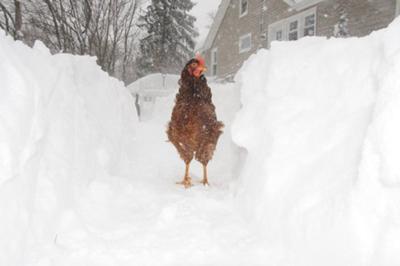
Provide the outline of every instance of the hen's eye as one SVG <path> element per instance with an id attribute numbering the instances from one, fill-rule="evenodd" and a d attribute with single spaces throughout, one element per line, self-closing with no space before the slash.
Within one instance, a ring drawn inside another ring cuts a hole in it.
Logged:
<path id="1" fill-rule="evenodd" d="M 196 63 L 192 63 L 191 66 L 193 68 L 197 67 L 199 65 Z"/>

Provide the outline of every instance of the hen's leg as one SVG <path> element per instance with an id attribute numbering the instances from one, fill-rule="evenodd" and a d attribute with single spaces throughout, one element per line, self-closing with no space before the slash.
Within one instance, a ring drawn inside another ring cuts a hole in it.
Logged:
<path id="1" fill-rule="evenodd" d="M 203 164 L 203 180 L 200 182 L 205 186 L 209 186 L 208 179 L 207 169 L 207 165 L 205 164 Z"/>
<path id="2" fill-rule="evenodd" d="M 179 184 L 186 186 L 184 187 L 187 188 L 188 188 L 192 186 L 191 179 L 189 175 L 189 168 L 190 162 L 187 162 L 186 164 L 185 175 L 183 181 L 179 182 L 176 183 Z"/>
<path id="3" fill-rule="evenodd" d="M 170 141 L 171 141 L 176 148 L 182 160 L 184 160 L 186 166 L 185 173 L 183 181 L 179 182 L 177 182 L 177 184 L 181 184 L 185 186 L 185 188 L 188 188 L 193 185 L 191 183 L 191 179 L 189 175 L 189 166 L 194 156 L 193 148 L 192 150 L 189 145 L 185 145 L 183 144 L 184 142 L 179 141 L 179 139 L 174 137 L 174 135 L 169 133 L 174 132 L 171 130 L 168 131 Z"/>
<path id="4" fill-rule="evenodd" d="M 196 160 L 198 160 L 203 166 L 203 179 L 201 182 L 204 186 L 209 185 L 208 180 L 207 166 L 209 161 L 211 160 L 215 147 L 215 145 L 210 143 L 208 144 L 204 143 L 203 142 L 201 146 L 196 153 Z"/>

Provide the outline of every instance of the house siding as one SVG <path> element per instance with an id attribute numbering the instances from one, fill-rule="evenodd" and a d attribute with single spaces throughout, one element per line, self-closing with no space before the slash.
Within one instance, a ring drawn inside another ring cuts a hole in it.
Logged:
<path id="1" fill-rule="evenodd" d="M 248 13 L 240 18 L 239 9 L 240 0 L 232 0 L 229 5 L 224 18 L 218 31 L 211 48 L 205 52 L 205 56 L 208 62 L 211 62 L 211 52 L 214 48 L 218 48 L 217 57 L 218 64 L 217 67 L 217 77 L 226 77 L 235 73 L 246 59 L 260 47 L 259 29 L 258 25 L 261 17 L 260 14 L 261 1 L 248 0 Z M 239 51 L 239 43 L 240 37 L 250 33 L 251 34 L 252 46 L 249 51 L 241 53 Z"/>
<path id="2" fill-rule="evenodd" d="M 348 19 L 348 29 L 351 36 L 361 37 L 369 34 L 374 31 L 387 27 L 392 22 L 395 17 L 395 12 L 396 0 L 376 0 L 372 1 L 356 0 L 338 0 L 334 1 L 330 0 L 330 1 L 321 2 L 318 6 L 318 16 L 317 35 L 330 37 L 333 36 L 333 31 L 334 25 L 340 20 L 340 10 L 344 9 Z"/>
<path id="3" fill-rule="evenodd" d="M 217 77 L 222 78 L 232 77 L 250 55 L 254 53 L 261 48 L 267 48 L 269 44 L 268 35 L 268 26 L 276 22 L 289 18 L 312 8 L 316 8 L 316 35 L 331 37 L 334 33 L 334 29 L 340 18 L 340 11 L 343 10 L 347 14 L 348 22 L 348 28 L 350 35 L 359 37 L 367 35 L 373 31 L 386 27 L 396 17 L 396 4 L 398 0 L 376 0 L 372 1 L 358 0 L 326 0 L 319 3 L 300 10 L 295 10 L 282 0 L 248 0 L 248 14 L 242 17 L 239 16 L 239 8 L 240 0 L 231 0 L 222 22 L 210 49 L 204 51 L 207 62 L 211 62 L 211 52 L 214 48 L 218 48 L 218 56 Z M 251 50 L 247 52 L 239 53 L 239 43 L 240 37 L 251 32 L 252 44 Z M 266 5 L 267 9 L 262 8 Z"/>
<path id="4" fill-rule="evenodd" d="M 397 7 L 396 16 L 399 16 L 400 14 L 400 0 L 397 0 Z"/>

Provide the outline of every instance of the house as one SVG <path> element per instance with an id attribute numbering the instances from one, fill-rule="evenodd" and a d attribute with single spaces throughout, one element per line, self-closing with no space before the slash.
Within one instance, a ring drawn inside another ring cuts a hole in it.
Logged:
<path id="1" fill-rule="evenodd" d="M 390 24 L 400 12 L 400 0 L 274 0 L 222 0 L 217 13 L 202 50 L 210 69 L 208 75 L 220 78 L 232 78 L 247 58 L 261 48 L 268 48 L 272 41 L 287 40 L 296 40 L 305 36 L 357 36 L 361 37 L 367 35 L 373 31 L 383 28 Z"/>
<path id="2" fill-rule="evenodd" d="M 162 97 L 166 97 L 172 94 L 177 92 L 178 88 L 178 82 L 180 78 L 178 75 L 170 75 L 158 73 L 154 73 L 156 74 L 151 74 L 137 80 L 131 84 L 127 86 L 128 89 L 135 100 L 135 104 L 138 114 L 140 121 L 145 121 L 150 120 L 153 116 L 154 111 L 156 104 L 157 99 Z"/>

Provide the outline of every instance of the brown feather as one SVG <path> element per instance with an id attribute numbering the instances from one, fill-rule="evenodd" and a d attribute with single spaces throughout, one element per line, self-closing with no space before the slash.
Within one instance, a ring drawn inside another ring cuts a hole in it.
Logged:
<path id="1" fill-rule="evenodd" d="M 180 88 L 176 96 L 175 105 L 172 112 L 171 120 L 168 125 L 167 133 L 169 141 L 175 146 L 181 158 L 188 164 L 194 158 L 206 166 L 213 156 L 217 143 L 218 139 L 222 132 L 223 123 L 217 120 L 215 111 L 215 107 L 212 102 L 212 96 L 211 89 L 207 86 L 207 81 L 203 75 L 201 78 L 196 78 L 190 75 L 188 70 L 189 62 L 182 72 L 180 82 L 179 80 Z"/>

